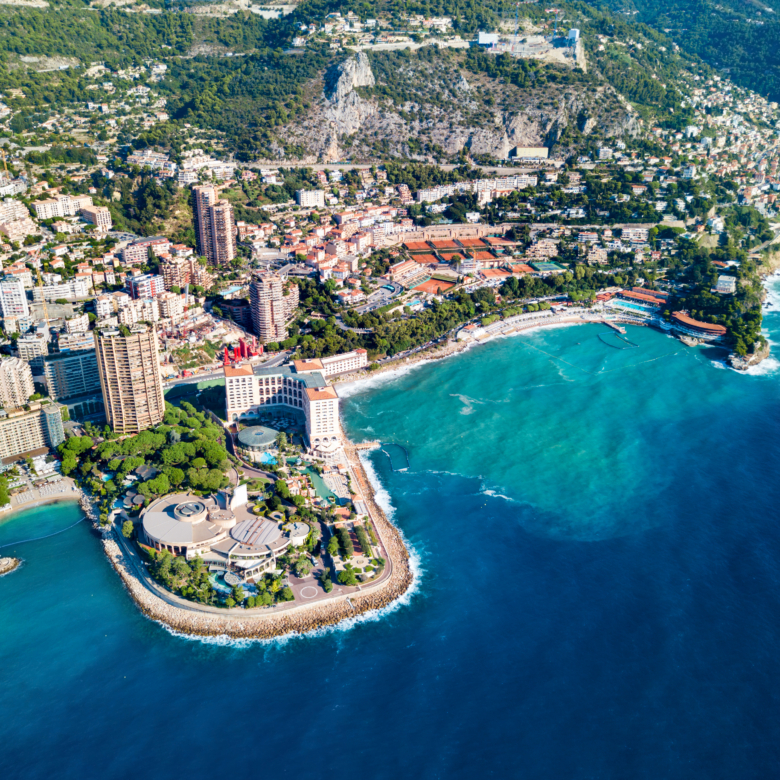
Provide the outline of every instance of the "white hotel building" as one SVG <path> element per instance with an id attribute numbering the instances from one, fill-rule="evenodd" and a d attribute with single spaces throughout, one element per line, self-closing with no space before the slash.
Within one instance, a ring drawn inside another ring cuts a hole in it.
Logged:
<path id="1" fill-rule="evenodd" d="M 289 365 L 273 368 L 258 366 L 242 365 L 237 367 L 225 366 L 226 413 L 228 422 L 256 420 L 267 418 L 292 417 L 304 424 L 309 445 L 314 452 L 326 454 L 336 451 L 339 441 L 339 398 L 334 388 L 327 385 L 322 372 L 316 371 L 298 372 L 294 366 Z"/>
<path id="2" fill-rule="evenodd" d="M 293 361 L 296 373 L 301 374 L 315 372 L 321 372 L 326 378 L 366 368 L 368 362 L 366 350 L 360 348 L 350 352 L 321 358 Z"/>

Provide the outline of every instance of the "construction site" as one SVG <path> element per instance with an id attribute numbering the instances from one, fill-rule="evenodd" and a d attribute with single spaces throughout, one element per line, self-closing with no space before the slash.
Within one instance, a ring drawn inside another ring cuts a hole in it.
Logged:
<path id="1" fill-rule="evenodd" d="M 491 33 L 479 32 L 478 45 L 491 54 L 506 54 L 523 59 L 533 59 L 580 69 L 587 72 L 587 64 L 579 28 L 566 28 L 563 10 L 551 7 L 546 12 L 551 15 L 552 32 L 548 31 L 549 25 L 541 27 L 532 24 L 529 20 L 520 17 L 517 8 L 513 20 L 507 20 L 500 25 L 500 31 Z"/>

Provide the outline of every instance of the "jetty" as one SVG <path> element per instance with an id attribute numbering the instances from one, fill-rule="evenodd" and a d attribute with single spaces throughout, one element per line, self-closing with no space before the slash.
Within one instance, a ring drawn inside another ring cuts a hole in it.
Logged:
<path id="1" fill-rule="evenodd" d="M 372 450 L 381 448 L 382 444 L 379 440 L 375 441 L 365 441 L 353 445 L 356 450 Z"/>
<path id="2" fill-rule="evenodd" d="M 626 335 L 626 329 L 609 320 L 605 319 L 601 322 L 607 326 L 613 329 L 622 335 Z"/>

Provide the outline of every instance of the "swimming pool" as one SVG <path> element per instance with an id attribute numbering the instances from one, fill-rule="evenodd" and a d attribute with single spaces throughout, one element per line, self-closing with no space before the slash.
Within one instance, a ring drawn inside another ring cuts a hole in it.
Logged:
<path id="1" fill-rule="evenodd" d="M 654 309 L 630 302 L 624 301 L 612 301 L 611 306 L 618 308 L 627 308 L 639 312 L 648 316 L 656 316 L 657 311 Z"/>

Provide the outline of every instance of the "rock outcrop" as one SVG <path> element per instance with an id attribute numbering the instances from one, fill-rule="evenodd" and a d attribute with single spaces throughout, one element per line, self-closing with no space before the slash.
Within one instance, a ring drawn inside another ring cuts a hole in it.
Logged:
<path id="1" fill-rule="evenodd" d="M 357 162 L 392 157 L 426 160 L 459 154 L 464 149 L 475 155 L 488 155 L 502 160 L 517 146 L 557 146 L 563 154 L 573 150 L 573 135 L 596 135 L 606 139 L 637 135 L 641 129 L 641 118 L 606 82 L 596 86 L 547 84 L 522 88 L 466 70 L 454 59 L 437 63 L 411 57 L 393 71 L 376 74 L 366 53 L 362 51 L 327 70 L 307 118 L 285 127 L 280 137 L 306 150 L 305 161 L 328 161 L 349 158 Z"/>
<path id="2" fill-rule="evenodd" d="M 741 371 L 745 371 L 753 366 L 757 365 L 770 356 L 770 347 L 768 343 L 763 344 L 765 345 L 760 346 L 752 353 L 742 357 L 734 353 L 730 354 L 727 359 L 730 366 L 735 369 Z"/>
<path id="3" fill-rule="evenodd" d="M 6 575 L 13 571 L 21 565 L 21 560 L 13 557 L 0 558 L 0 576 Z"/>

